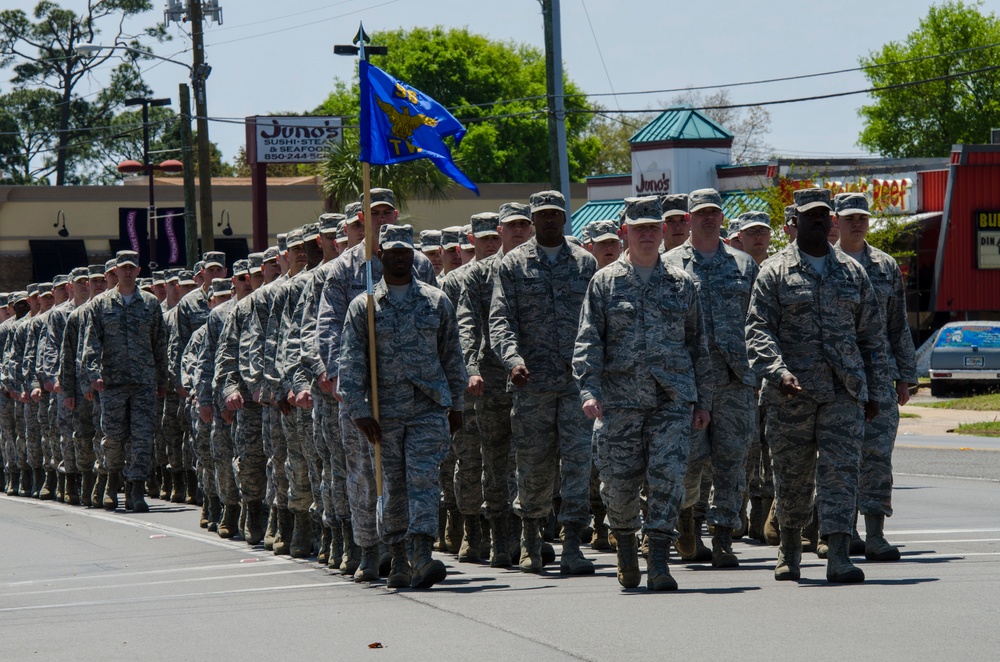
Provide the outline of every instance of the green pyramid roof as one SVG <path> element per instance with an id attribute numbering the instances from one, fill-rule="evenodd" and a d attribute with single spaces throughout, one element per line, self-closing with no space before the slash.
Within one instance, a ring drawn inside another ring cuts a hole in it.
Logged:
<path id="1" fill-rule="evenodd" d="M 633 144 L 685 140 L 710 140 L 727 139 L 731 140 L 735 136 L 700 112 L 688 106 L 671 106 L 630 138 L 629 142 Z"/>

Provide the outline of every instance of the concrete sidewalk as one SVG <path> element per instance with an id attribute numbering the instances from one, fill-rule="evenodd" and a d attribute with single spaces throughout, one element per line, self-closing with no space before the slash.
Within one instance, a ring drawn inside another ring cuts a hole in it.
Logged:
<path id="1" fill-rule="evenodd" d="M 963 423 L 991 422 L 1000 420 L 1000 411 L 981 411 L 932 408 L 908 405 L 900 408 L 901 413 L 915 414 L 921 418 L 901 418 L 898 431 L 899 435 L 907 434 L 912 435 L 931 435 L 935 436 L 947 434 L 951 432 Z"/>

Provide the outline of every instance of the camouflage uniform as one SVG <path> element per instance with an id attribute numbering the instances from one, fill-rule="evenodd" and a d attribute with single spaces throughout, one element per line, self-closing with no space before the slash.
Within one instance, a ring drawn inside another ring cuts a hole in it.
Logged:
<path id="1" fill-rule="evenodd" d="M 581 307 L 590 279 L 596 271 L 596 260 L 585 250 L 564 241 L 554 263 L 550 262 L 534 238 L 506 254 L 499 265 L 490 314 L 490 339 L 508 374 L 518 365 L 525 365 L 530 372 L 529 382 L 523 387 L 507 386 L 514 392 L 511 418 L 512 438 L 516 451 L 518 493 L 513 508 L 521 518 L 534 520 L 544 518 L 552 512 L 552 494 L 558 469 L 561 501 L 559 520 L 564 526 L 584 527 L 589 523 L 589 495 L 591 425 L 580 408 L 578 388 L 573 379 L 571 363 Z"/>
<path id="2" fill-rule="evenodd" d="M 232 435 L 232 424 L 225 421 L 222 416 L 223 405 L 214 388 L 215 382 L 215 373 L 219 340 L 222 336 L 224 325 L 236 304 L 235 299 L 229 299 L 212 309 L 205 324 L 206 331 L 203 345 L 197 356 L 199 378 L 196 383 L 195 394 L 198 400 L 199 406 L 213 406 L 213 414 L 209 437 L 209 448 L 214 474 L 214 483 L 219 499 L 224 506 L 237 506 L 241 501 L 233 470 L 234 446 Z"/>
<path id="3" fill-rule="evenodd" d="M 215 471 L 211 451 L 211 425 L 201 421 L 198 410 L 197 393 L 198 385 L 202 379 L 201 368 L 203 364 L 201 357 L 208 331 L 204 324 L 193 332 L 189 341 L 181 355 L 181 385 L 188 393 L 183 409 L 190 422 L 191 435 L 189 440 L 190 446 L 189 455 L 196 460 L 195 465 L 198 481 L 206 500 L 218 494 L 215 482 Z"/>
<path id="4" fill-rule="evenodd" d="M 7 343 L 14 329 L 17 318 L 13 315 L 0 324 L 0 366 L 0 409 L 0 433 L 3 451 L 4 469 L 9 477 L 14 471 L 18 471 L 16 440 L 17 432 L 15 425 L 14 409 L 17 403 L 6 394 L 9 387 L 7 369 L 13 359 L 7 352 Z M 15 297 L 11 294 L 10 300 L 12 303 Z"/>
<path id="5" fill-rule="evenodd" d="M 184 454 L 184 437 L 187 426 L 183 423 L 186 417 L 181 398 L 176 389 L 180 385 L 178 377 L 174 370 L 174 366 L 179 362 L 172 356 L 169 348 L 175 346 L 175 337 L 177 333 L 176 315 L 178 309 L 176 305 L 164 314 L 164 320 L 169 332 L 168 349 L 168 363 L 171 367 L 169 374 L 170 383 L 163 404 L 161 423 L 165 445 L 167 465 L 173 474 L 178 474 L 192 467 L 191 461 L 185 461 Z"/>
<path id="6" fill-rule="evenodd" d="M 58 382 L 60 358 L 68 317 L 75 308 L 73 301 L 69 300 L 52 308 L 49 312 L 46 332 L 41 340 L 39 348 L 39 374 L 42 384 Z M 59 468 L 61 472 L 68 474 L 78 473 L 77 465 L 76 448 L 73 438 L 72 413 L 62 404 L 67 396 L 65 392 L 56 394 L 51 399 L 57 426 L 57 436 L 60 445 L 59 450 L 61 461 Z M 86 268 L 82 275 L 86 278 Z"/>
<path id="7" fill-rule="evenodd" d="M 155 394 L 157 389 L 165 389 L 167 385 L 166 354 L 167 333 L 157 299 L 153 296 L 137 290 L 131 303 L 126 305 L 120 293 L 116 289 L 94 301 L 90 311 L 90 323 L 86 339 L 85 362 L 89 371 L 89 381 L 104 379 L 104 388 L 101 399 L 102 417 L 105 437 L 103 450 L 108 471 L 124 470 L 126 480 L 145 481 L 149 476 L 152 464 Z M 127 459 L 125 455 L 125 445 L 130 442 Z"/>
<path id="8" fill-rule="evenodd" d="M 747 455 L 756 426 L 755 421 L 757 415 L 755 397 L 756 377 L 750 369 L 746 351 L 744 327 L 751 289 L 758 272 L 757 266 L 750 256 L 719 241 L 717 251 L 711 261 L 706 261 L 689 241 L 665 254 L 665 262 L 684 270 L 692 276 L 698 291 L 712 361 L 712 376 L 709 385 L 713 390 L 714 411 L 708 429 L 693 431 L 688 471 L 685 479 L 686 493 L 683 508 L 692 507 L 698 501 L 703 465 L 710 457 L 714 490 L 708 518 L 711 524 L 731 529 L 739 529 L 743 495 L 746 488 L 746 467 Z"/>
<path id="9" fill-rule="evenodd" d="M 75 397 L 75 407 L 72 413 L 73 445 L 78 469 L 83 472 L 96 471 L 97 457 L 94 448 L 100 444 L 96 440 L 96 430 L 94 426 L 94 402 L 85 398 L 85 393 L 92 391 L 83 368 L 84 342 L 85 329 L 89 326 L 88 316 L 89 302 L 77 307 L 68 315 L 63 335 L 58 368 L 58 378 L 64 397 Z"/>
<path id="10" fill-rule="evenodd" d="M 317 321 L 317 345 L 328 376 L 339 376 L 339 365 L 341 349 L 341 337 L 349 305 L 356 297 L 367 290 L 365 251 L 363 242 L 346 251 L 334 262 L 325 281 Z M 368 450 L 368 442 L 354 426 L 345 407 L 340 406 L 340 424 L 347 471 L 347 493 L 356 544 L 367 548 L 379 541 L 375 519 L 376 498 L 373 468 Z M 435 286 L 436 280 L 430 261 L 419 252 L 414 252 L 414 278 Z M 371 261 L 371 273 L 374 283 L 382 279 L 382 267 L 380 260 L 374 254 Z"/>
<path id="11" fill-rule="evenodd" d="M 766 428 L 773 464 L 779 526 L 795 529 L 804 527 L 812 516 L 814 488 L 817 492 L 820 535 L 851 533 L 858 490 L 858 471 L 864 428 L 862 402 L 880 399 L 879 386 L 885 382 L 885 363 L 880 314 L 875 293 L 862 267 L 838 250 L 829 250 L 822 275 L 803 259 L 797 244 L 792 244 L 763 264 L 754 287 L 747 320 L 747 347 L 752 367 L 762 379 L 762 397 L 768 406 Z M 787 373 L 795 375 L 804 391 L 793 397 L 784 397 L 779 390 L 780 379 Z"/>
<path id="12" fill-rule="evenodd" d="M 420 535 L 432 538 L 437 535 L 439 494 L 438 470 L 449 444 L 447 410 L 463 408 L 467 377 L 462 361 L 453 307 L 440 290 L 414 279 L 403 300 L 399 301 L 390 295 L 383 280 L 374 287 L 376 349 L 383 472 L 383 499 L 382 538 L 389 545 Z M 371 417 L 368 340 L 367 297 L 366 293 L 355 298 L 349 307 L 343 331 L 339 389 L 344 398 L 344 408 L 351 419 Z"/>
<path id="13" fill-rule="evenodd" d="M 602 404 L 603 420 L 594 421 L 594 454 L 601 480 L 601 493 L 611 528 L 635 533 L 640 527 L 640 489 L 647 483 L 648 512 L 643 526 L 650 539 L 672 540 L 684 490 L 683 482 L 691 440 L 692 408 L 712 409 L 712 368 L 698 293 L 692 277 L 663 258 L 655 264 L 649 283 L 645 285 L 626 256 L 595 274 L 583 304 L 573 360 L 574 375 L 580 388 L 580 403 L 593 398 Z"/>

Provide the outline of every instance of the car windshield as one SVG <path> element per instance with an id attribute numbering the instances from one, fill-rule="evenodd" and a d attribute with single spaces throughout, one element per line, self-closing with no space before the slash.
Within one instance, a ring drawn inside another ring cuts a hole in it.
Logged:
<path id="1" fill-rule="evenodd" d="M 939 348 L 967 348 L 976 347 L 983 348 L 1000 349 L 1000 326 L 963 325 L 942 329 L 935 344 Z"/>

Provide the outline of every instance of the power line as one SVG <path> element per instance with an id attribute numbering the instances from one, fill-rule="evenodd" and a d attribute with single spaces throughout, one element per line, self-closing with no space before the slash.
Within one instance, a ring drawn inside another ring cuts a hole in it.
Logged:
<path id="1" fill-rule="evenodd" d="M 279 18 L 285 19 L 316 12 L 321 11 L 345 4 L 349 4 L 358 0 L 340 0 L 342 1 L 315 8 L 293 13 L 283 15 Z M 260 24 L 273 22 L 275 18 L 268 18 L 257 21 L 223 27 L 219 27 L 213 28 L 212 33 L 230 30 L 240 29 Z"/>
<path id="2" fill-rule="evenodd" d="M 614 94 L 614 86 L 611 79 L 597 36 L 586 5 L 586 0 L 581 0 L 581 4 L 583 8 L 591 33 L 593 37 L 598 54 L 608 82 L 613 94 Z M 616 95 L 614 95 L 615 102 L 619 110 L 621 110 L 621 106 Z"/>

